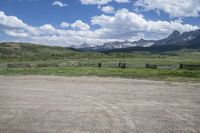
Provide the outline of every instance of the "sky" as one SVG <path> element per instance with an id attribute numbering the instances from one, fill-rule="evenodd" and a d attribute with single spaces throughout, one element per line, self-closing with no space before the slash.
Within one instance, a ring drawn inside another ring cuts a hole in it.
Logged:
<path id="1" fill-rule="evenodd" d="M 200 0 L 0 0 L 0 42 L 10 41 L 15 42 L 27 42 L 32 43 L 67 47 L 73 45 L 80 45 L 84 43 L 87 43 L 91 45 L 100 45 L 105 42 L 116 41 L 125 41 L 123 40 L 135 41 L 142 38 L 147 39 L 156 40 L 164 38 L 171 34 L 175 30 L 182 32 L 186 32 L 198 29 L 200 28 Z"/>

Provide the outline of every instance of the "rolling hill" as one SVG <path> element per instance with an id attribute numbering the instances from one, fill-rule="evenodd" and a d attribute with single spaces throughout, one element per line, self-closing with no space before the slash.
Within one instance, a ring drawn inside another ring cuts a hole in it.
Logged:
<path id="1" fill-rule="evenodd" d="M 27 43 L 21 43 L 8 42 L 4 43 L 0 43 L 0 54 L 1 58 L 31 58 L 35 59 L 40 58 L 49 58 L 66 57 L 75 55 L 79 52 L 74 51 L 76 50 L 72 50 L 62 47 L 57 47 L 49 46 L 39 45 Z"/>

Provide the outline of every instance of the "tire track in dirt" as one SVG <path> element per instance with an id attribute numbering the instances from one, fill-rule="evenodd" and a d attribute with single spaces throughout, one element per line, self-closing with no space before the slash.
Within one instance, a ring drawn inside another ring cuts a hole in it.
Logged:
<path id="1" fill-rule="evenodd" d="M 112 132 L 116 133 L 127 132 L 137 132 L 136 124 L 131 120 L 128 117 L 124 111 L 117 106 L 110 104 L 98 99 L 91 96 L 86 95 L 78 96 L 74 96 L 73 94 L 73 97 L 80 98 L 84 100 L 86 100 L 91 103 L 98 107 L 98 109 L 104 110 L 103 111 L 107 114 L 102 114 L 104 115 L 109 119 L 111 120 L 112 126 Z"/>

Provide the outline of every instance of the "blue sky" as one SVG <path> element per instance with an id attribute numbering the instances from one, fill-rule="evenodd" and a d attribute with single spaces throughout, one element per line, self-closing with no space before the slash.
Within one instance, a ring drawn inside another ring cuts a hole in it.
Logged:
<path id="1" fill-rule="evenodd" d="M 198 29 L 200 26 L 200 0 L 175 0 L 171 1 L 167 0 L 0 0 L 0 41 L 14 41 L 38 43 L 42 44 L 63 46 L 78 45 L 85 43 L 89 43 L 93 45 L 99 45 L 105 42 L 112 41 L 117 41 L 128 40 L 133 41 L 141 38 L 150 39 L 160 39 L 165 37 L 175 30 L 182 32 L 194 30 Z"/>

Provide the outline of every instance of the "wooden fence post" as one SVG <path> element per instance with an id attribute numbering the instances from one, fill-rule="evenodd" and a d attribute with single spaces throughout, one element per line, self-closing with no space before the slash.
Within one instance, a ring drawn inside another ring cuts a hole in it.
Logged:
<path id="1" fill-rule="evenodd" d="M 126 63 L 119 63 L 119 67 L 123 69 L 127 68 L 126 67 Z"/>
<path id="2" fill-rule="evenodd" d="M 181 69 L 183 69 L 183 64 L 180 64 L 179 67 Z"/>
<path id="3" fill-rule="evenodd" d="M 100 63 L 98 63 L 98 67 L 102 67 L 102 64 Z"/>
<path id="4" fill-rule="evenodd" d="M 121 63 L 120 64 L 119 62 L 118 67 L 121 67 Z"/>
<path id="5" fill-rule="evenodd" d="M 146 68 L 155 69 L 157 69 L 157 65 L 153 64 L 146 64 Z"/>

